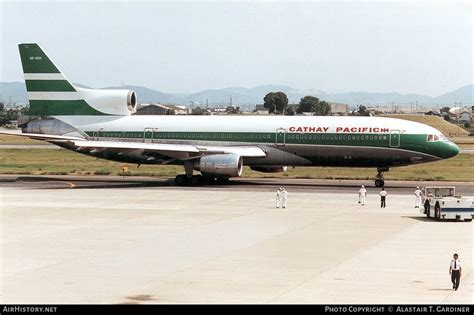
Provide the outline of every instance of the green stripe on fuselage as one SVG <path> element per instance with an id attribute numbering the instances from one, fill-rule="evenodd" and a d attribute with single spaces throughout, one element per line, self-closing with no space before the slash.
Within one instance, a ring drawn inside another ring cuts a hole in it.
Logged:
<path id="1" fill-rule="evenodd" d="M 390 145 L 390 134 L 348 134 L 330 133 L 326 134 L 304 133 L 286 133 L 284 143 L 290 145 L 314 145 L 368 147 L 381 148 L 398 149 L 418 152 L 442 158 L 446 158 L 446 145 L 443 141 L 435 142 L 427 142 L 425 134 L 404 134 L 400 135 L 400 146 Z M 269 133 L 241 132 L 169 132 L 157 131 L 153 132 L 149 131 L 102 131 L 98 134 L 92 131 L 88 131 L 87 134 L 104 138 L 143 139 L 187 141 L 205 141 L 249 143 L 254 144 L 258 143 L 267 144 L 283 144 L 282 140 L 275 132 Z"/>
<path id="2" fill-rule="evenodd" d="M 91 107 L 88 103 L 83 100 L 30 100 L 30 108 L 27 115 L 36 116 L 49 116 L 72 115 L 91 115 L 95 116 L 100 115 L 108 115 L 101 112 Z"/>
<path id="3" fill-rule="evenodd" d="M 28 92 L 74 92 L 76 91 L 72 85 L 68 81 L 64 80 L 25 80 L 26 86 Z"/>

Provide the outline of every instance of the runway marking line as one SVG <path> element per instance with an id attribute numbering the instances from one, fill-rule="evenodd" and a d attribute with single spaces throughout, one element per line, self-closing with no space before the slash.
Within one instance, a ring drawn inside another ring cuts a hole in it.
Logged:
<path id="1" fill-rule="evenodd" d="M 70 189 L 72 189 L 76 187 L 76 185 L 74 183 L 70 182 L 66 182 L 68 185 Z"/>

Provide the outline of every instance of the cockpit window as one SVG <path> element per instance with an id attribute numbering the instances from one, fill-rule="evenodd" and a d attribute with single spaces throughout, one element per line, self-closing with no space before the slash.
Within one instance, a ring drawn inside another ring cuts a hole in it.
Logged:
<path id="1" fill-rule="evenodd" d="M 431 142 L 444 141 L 448 141 L 448 140 L 445 136 L 441 134 L 437 135 L 429 134 L 431 135 L 427 135 L 427 142 Z"/>
<path id="2" fill-rule="evenodd" d="M 449 139 L 443 135 L 441 135 L 443 134 L 439 135 L 440 140 L 443 141 L 449 141 Z"/>

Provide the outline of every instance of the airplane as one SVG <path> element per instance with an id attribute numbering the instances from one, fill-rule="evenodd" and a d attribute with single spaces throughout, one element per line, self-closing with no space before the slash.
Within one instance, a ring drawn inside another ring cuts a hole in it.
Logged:
<path id="1" fill-rule="evenodd" d="M 19 44 L 19 49 L 29 100 L 29 121 L 22 125 L 22 131 L 19 135 L 46 141 L 72 151 L 103 159 L 136 164 L 179 165 L 184 166 L 184 174 L 175 177 L 176 185 L 195 185 L 226 182 L 229 178 L 242 176 L 244 164 L 259 172 L 284 172 L 288 166 L 376 167 L 375 186 L 384 187 L 384 173 L 393 167 L 436 161 L 453 157 L 459 153 L 459 147 L 449 140 L 438 130 L 428 125 L 405 120 L 381 117 L 327 116 L 154 116 L 134 115 L 138 104 L 137 94 L 130 90 L 107 90 L 82 88 L 72 84 L 40 47 L 36 43 Z M 202 173 L 195 176 L 194 171 Z"/>

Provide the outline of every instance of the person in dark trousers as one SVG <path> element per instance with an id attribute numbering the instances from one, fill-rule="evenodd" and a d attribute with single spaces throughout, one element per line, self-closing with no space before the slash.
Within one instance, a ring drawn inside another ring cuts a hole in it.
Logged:
<path id="1" fill-rule="evenodd" d="M 379 194 L 381 198 L 381 208 L 385 208 L 386 206 L 386 197 L 388 193 L 383 189 L 385 188 L 382 188 L 381 192 Z"/>
<path id="2" fill-rule="evenodd" d="M 460 283 L 460 279 L 462 274 L 462 269 L 460 260 L 458 259 L 458 255 L 456 252 L 453 256 L 453 258 L 450 263 L 449 273 L 451 276 L 451 280 L 453 284 L 453 289 L 456 290 L 458 289 Z"/>

